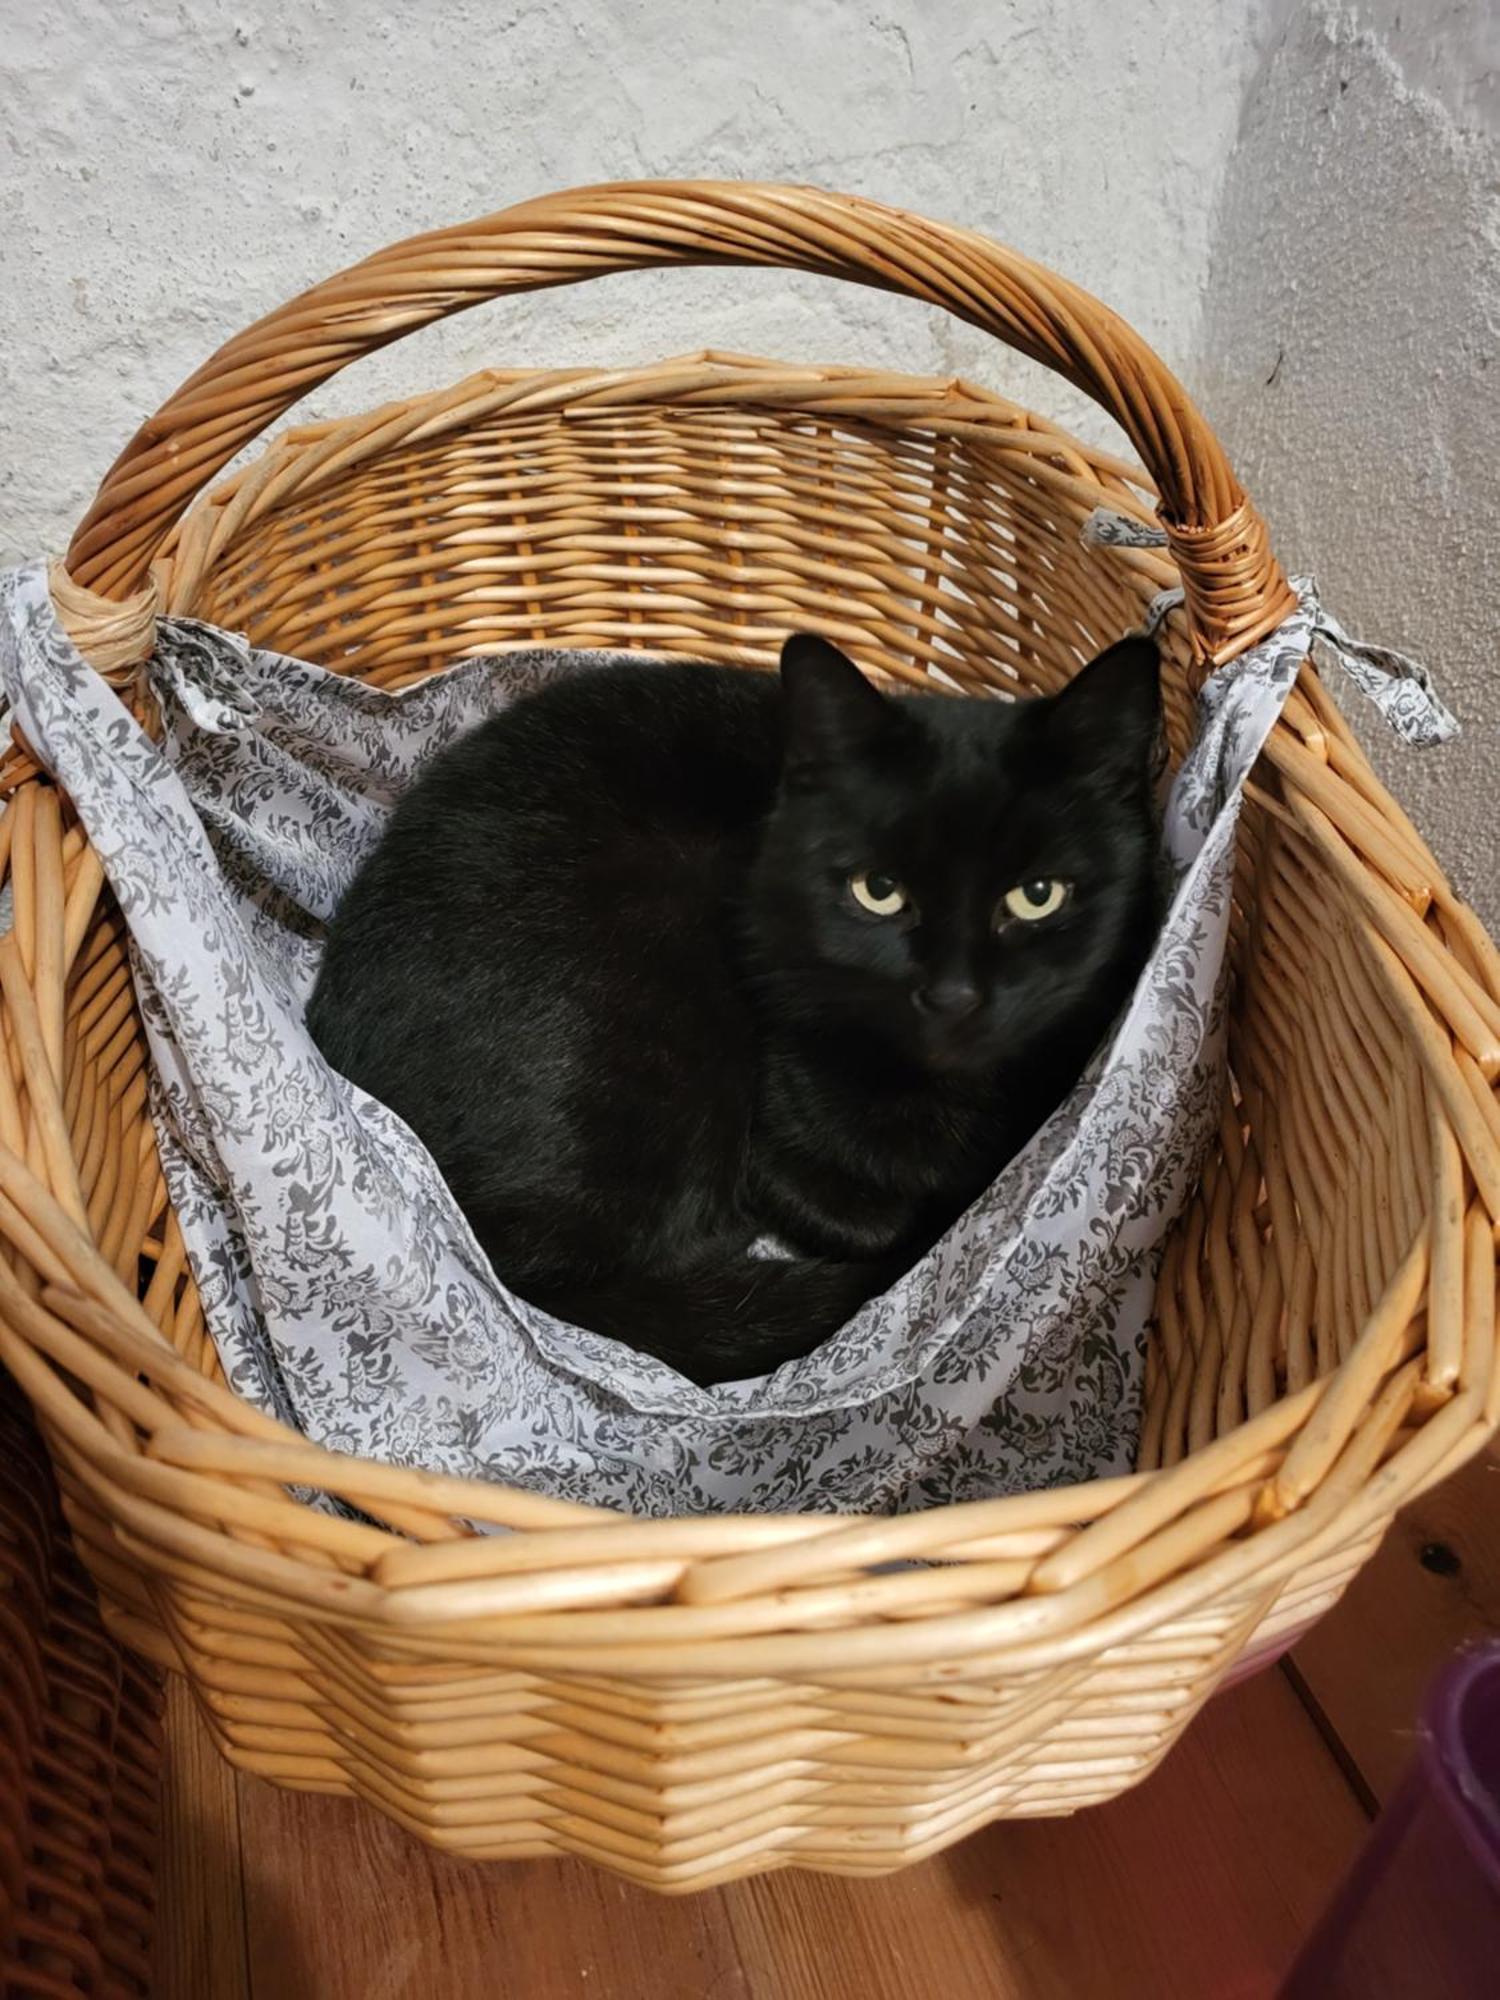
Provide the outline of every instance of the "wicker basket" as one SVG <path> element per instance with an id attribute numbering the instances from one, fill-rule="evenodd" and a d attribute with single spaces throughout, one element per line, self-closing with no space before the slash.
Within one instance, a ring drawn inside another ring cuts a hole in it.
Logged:
<path id="1" fill-rule="evenodd" d="M 876 1521 L 812 1516 L 633 1521 L 523 1493 L 325 1454 L 231 1396 L 220 1379 L 156 1160 L 121 923 L 69 805 L 18 751 L 3 823 L 17 922 L 0 955 L 9 1064 L 0 1063 L 0 1352 L 34 1402 L 115 1631 L 190 1678 L 229 1759 L 290 1786 L 358 1793 L 433 1843 L 480 1858 L 572 1851 L 661 1888 L 695 1888 L 782 1863 L 871 1874 L 929 1853 L 993 1816 L 1067 1813 L 1140 1779 L 1225 1677 L 1271 1655 L 1333 1601 L 1403 1502 L 1472 1454 L 1497 1419 L 1494 1220 L 1500 1212 L 1500 961 L 1306 669 L 1255 775 L 1240 847 L 1231 1064 L 1217 1151 L 1165 1259 L 1139 1471 L 1101 1484 Z M 306 294 L 228 344 L 148 422 L 114 465 L 53 584 L 78 643 L 131 697 L 159 606 L 391 686 L 505 647 L 618 645 L 765 666 L 789 627 L 819 627 L 889 674 L 1048 691 L 1179 577 L 1187 599 L 1167 638 L 1169 723 L 1180 752 L 1196 678 L 1279 624 L 1292 597 L 1217 442 L 1179 386 L 1129 328 L 1077 289 L 973 234 L 842 196 L 754 185 L 662 184 L 584 190 L 396 246 Z M 945 307 L 1054 369 L 1117 417 L 1147 470 L 1114 460 L 969 383 L 702 354 L 637 370 L 483 373 L 441 394 L 290 432 L 238 476 L 189 506 L 235 452 L 317 382 L 405 331 L 499 294 L 678 262 L 782 265 L 902 292 Z M 1171 551 L 1082 547 L 1079 526 L 1099 503 L 1167 526 Z M 325 1486 L 364 1510 L 356 1521 L 299 1506 L 287 1484 Z M 476 1538 L 464 1516 L 519 1531 Z"/>
<path id="2" fill-rule="evenodd" d="M 159 1800 L 162 1690 L 159 1673 L 123 1652 L 101 1625 L 95 1590 L 71 1548 L 44 1449 L 13 1385 L 0 1377 L 0 1991 L 10 2000 L 62 2000 L 66 1995 L 150 1996 Z"/>

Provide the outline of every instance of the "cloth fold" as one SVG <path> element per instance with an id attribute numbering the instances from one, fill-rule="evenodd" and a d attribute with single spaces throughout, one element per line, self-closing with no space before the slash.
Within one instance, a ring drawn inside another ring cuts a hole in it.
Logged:
<path id="1" fill-rule="evenodd" d="M 615 656 L 538 650 L 473 661 L 393 695 L 192 621 L 163 619 L 149 672 L 165 731 L 153 744 L 65 636 L 38 565 L 0 577 L 0 680 L 30 744 L 73 799 L 124 913 L 153 1065 L 151 1101 L 166 1176 L 212 1335 L 234 1389 L 332 1449 L 502 1481 L 652 1516 L 727 1509 L 897 1511 L 1113 1474 L 1131 1466 L 1142 1404 L 1145 1339 L 1163 1237 L 1193 1185 L 1222 1100 L 1224 950 L 1241 788 L 1312 641 L 1316 615 L 1305 602 L 1271 638 L 1210 677 L 1201 694 L 1196 739 L 1170 787 L 1163 834 L 1176 888 L 1151 961 L 1116 1029 L 1064 1106 L 920 1264 L 813 1353 L 760 1380 L 701 1390 L 657 1361 L 541 1314 L 499 1283 L 425 1149 L 402 1121 L 328 1068 L 303 1025 L 327 921 L 404 788 L 430 755 L 523 692 Z"/>

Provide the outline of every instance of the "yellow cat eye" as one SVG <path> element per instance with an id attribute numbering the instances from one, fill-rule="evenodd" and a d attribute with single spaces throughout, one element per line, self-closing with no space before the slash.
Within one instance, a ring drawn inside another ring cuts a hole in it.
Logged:
<path id="1" fill-rule="evenodd" d="M 890 917 L 900 913 L 908 906 L 908 897 L 901 885 L 892 878 L 878 872 L 860 872 L 850 878 L 849 889 L 857 904 L 869 914 L 880 917 Z"/>
<path id="2" fill-rule="evenodd" d="M 1009 890 L 1003 898 L 1004 908 L 1010 916 L 1024 922 L 1037 922 L 1054 914 L 1067 900 L 1070 885 L 1062 880 L 1053 878 L 1035 880 L 1020 884 Z"/>

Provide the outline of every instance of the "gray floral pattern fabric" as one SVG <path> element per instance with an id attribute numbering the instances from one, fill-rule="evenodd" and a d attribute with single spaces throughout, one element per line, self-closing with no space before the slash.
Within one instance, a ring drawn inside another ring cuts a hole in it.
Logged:
<path id="1" fill-rule="evenodd" d="M 433 752 L 525 691 L 607 656 L 538 651 L 470 661 L 394 696 L 191 621 L 164 621 L 150 672 L 166 733 L 151 743 L 57 625 L 40 565 L 0 577 L 0 680 L 30 743 L 73 798 L 124 912 L 154 1065 L 152 1104 L 166 1174 L 214 1339 L 234 1388 L 326 1446 L 661 1516 L 723 1509 L 900 1511 L 1128 1469 L 1140 1422 L 1145 1337 L 1163 1238 L 1193 1182 L 1217 1117 L 1222 1081 L 1224 947 L 1240 789 L 1309 648 L 1309 609 L 1206 683 L 1196 741 L 1169 790 L 1164 838 L 1176 888 L 1156 949 L 1122 1020 L 1064 1106 L 925 1259 L 812 1354 L 758 1380 L 701 1390 L 658 1361 L 539 1313 L 499 1283 L 422 1145 L 402 1121 L 328 1068 L 303 1025 L 326 923 L 404 786 Z"/>
<path id="2" fill-rule="evenodd" d="M 1399 651 L 1352 636 L 1332 614 L 1319 605 L 1314 623 L 1314 637 L 1321 649 L 1330 652 L 1350 678 L 1380 711 L 1395 734 L 1407 743 L 1426 749 L 1450 740 L 1460 734 L 1460 723 L 1442 700 L 1429 670 L 1422 663 Z"/>

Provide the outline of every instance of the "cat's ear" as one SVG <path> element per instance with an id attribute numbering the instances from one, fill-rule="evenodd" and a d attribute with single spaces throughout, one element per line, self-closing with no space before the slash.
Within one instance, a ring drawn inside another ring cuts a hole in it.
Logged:
<path id="1" fill-rule="evenodd" d="M 801 632 L 787 639 L 781 653 L 781 675 L 786 723 L 786 767 L 788 772 L 813 771 L 857 757 L 884 733 L 891 721 L 891 705 L 865 678 L 849 658 L 826 639 Z"/>
<path id="2" fill-rule="evenodd" d="M 1159 656 L 1154 638 L 1133 634 L 1105 650 L 1078 671 L 1064 689 L 1045 703 L 1045 726 L 1049 740 L 1066 745 L 1069 756 L 1105 775 L 1125 780 L 1153 771 L 1161 724 Z"/>

